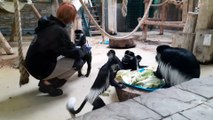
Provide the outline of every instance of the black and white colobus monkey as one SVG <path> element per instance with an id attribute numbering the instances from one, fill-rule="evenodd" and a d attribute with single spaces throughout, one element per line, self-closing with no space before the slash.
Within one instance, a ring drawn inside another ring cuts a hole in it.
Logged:
<path id="1" fill-rule="evenodd" d="M 91 65 L 92 57 L 92 53 L 90 49 L 92 48 L 88 46 L 87 43 L 86 37 L 83 32 L 82 30 L 75 30 L 75 38 L 74 42 L 75 40 L 75 45 L 80 47 L 85 54 L 83 58 L 82 58 L 84 62 L 86 62 L 88 67 L 87 68 L 87 72 L 85 76 L 88 77 L 91 71 Z M 78 74 L 79 78 L 81 76 L 83 76 L 83 75 L 81 71 L 81 69 L 78 70 Z"/>
<path id="2" fill-rule="evenodd" d="M 142 66 L 139 64 L 142 59 L 143 58 L 139 55 L 137 55 L 135 56 L 134 52 L 127 50 L 126 50 L 123 59 L 122 57 L 122 61 L 123 69 L 127 69 L 136 70 L 139 68 L 143 68 L 148 66 Z"/>
<path id="3" fill-rule="evenodd" d="M 159 78 L 165 80 L 165 87 L 170 87 L 181 83 L 182 82 L 187 81 L 193 78 L 199 78 L 200 76 L 200 67 L 199 63 L 194 55 L 189 51 L 185 49 L 181 48 L 177 48 L 171 47 L 167 45 L 159 45 L 156 50 L 157 53 L 156 58 L 157 63 L 158 61 L 158 66 L 156 72 L 153 73 Z"/>
<path id="4" fill-rule="evenodd" d="M 111 50 L 107 53 L 108 57 L 108 61 L 101 67 L 97 76 L 91 88 L 89 93 L 85 98 L 81 105 L 80 106 L 77 110 L 74 110 L 75 100 L 76 102 L 75 98 L 70 98 L 70 99 L 67 104 L 67 108 L 71 115 L 74 116 L 82 110 L 87 101 L 91 104 L 93 105 L 93 110 L 100 108 L 104 106 L 105 106 L 105 104 L 103 100 L 98 96 L 103 93 L 109 86 L 110 85 L 121 88 L 123 88 L 123 85 L 116 82 L 114 79 L 118 70 L 120 69 L 120 66 L 121 62 L 115 54 L 115 51 L 113 50 Z"/>

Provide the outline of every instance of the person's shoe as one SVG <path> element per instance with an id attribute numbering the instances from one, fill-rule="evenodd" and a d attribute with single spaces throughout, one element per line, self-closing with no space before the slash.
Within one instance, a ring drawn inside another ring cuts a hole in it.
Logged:
<path id="1" fill-rule="evenodd" d="M 46 85 L 42 82 L 40 80 L 39 85 L 39 89 L 38 89 L 40 92 L 47 93 L 51 96 L 59 96 L 63 94 L 63 91 L 60 89 L 55 88 L 51 85 Z"/>
<path id="2" fill-rule="evenodd" d="M 50 82 L 53 87 L 55 88 L 59 88 L 63 86 L 67 81 L 68 80 L 63 79 L 55 78 L 47 81 Z"/>

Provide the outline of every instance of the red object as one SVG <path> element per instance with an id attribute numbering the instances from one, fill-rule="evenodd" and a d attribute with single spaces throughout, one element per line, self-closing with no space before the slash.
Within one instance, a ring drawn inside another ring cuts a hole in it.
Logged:
<path id="1" fill-rule="evenodd" d="M 57 18 L 59 19 L 66 24 L 68 24 L 74 21 L 75 18 L 77 13 L 76 9 L 74 5 L 70 3 L 62 3 L 59 7 L 57 11 Z"/>

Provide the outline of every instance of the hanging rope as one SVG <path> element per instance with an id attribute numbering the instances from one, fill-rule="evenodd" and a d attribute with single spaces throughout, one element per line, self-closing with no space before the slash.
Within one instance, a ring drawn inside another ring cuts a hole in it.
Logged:
<path id="1" fill-rule="evenodd" d="M 126 38 L 130 36 L 137 31 L 145 20 L 147 15 L 148 15 L 149 10 L 152 2 L 154 0 L 150 0 L 146 10 L 145 10 L 143 18 L 141 19 L 136 27 L 132 32 L 127 35 L 120 37 L 111 36 L 110 34 L 109 34 L 104 30 L 100 27 L 94 18 L 91 14 L 89 10 L 86 6 L 82 0 L 80 0 L 81 3 L 83 7 L 87 14 L 88 14 L 89 18 L 91 18 L 92 22 L 94 22 L 95 26 L 99 29 L 101 33 L 107 36 L 111 39 L 122 39 Z"/>
<path id="2" fill-rule="evenodd" d="M 125 17 L 126 17 L 127 13 L 127 8 L 128 0 L 122 0 L 122 10 L 121 8 L 122 12 L 122 16 Z"/>
<path id="3" fill-rule="evenodd" d="M 15 20 L 16 28 L 18 29 L 16 29 L 18 40 L 18 49 L 19 65 L 19 70 L 21 75 L 20 76 L 19 84 L 20 86 L 28 83 L 29 81 L 29 75 L 24 65 L 25 64 L 24 61 L 23 53 L 22 48 L 22 35 L 21 20 L 19 5 L 19 1 L 18 0 L 14 0 L 15 16 Z"/>

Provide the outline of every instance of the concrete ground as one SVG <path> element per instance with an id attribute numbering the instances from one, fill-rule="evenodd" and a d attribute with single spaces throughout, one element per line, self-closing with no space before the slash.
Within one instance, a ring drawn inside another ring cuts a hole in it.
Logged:
<path id="1" fill-rule="evenodd" d="M 19 84 L 19 79 L 20 75 L 18 69 L 16 69 L 17 65 L 17 58 L 15 57 L 17 54 L 9 56 L 4 54 L 0 55 L 0 89 L 1 93 L 0 100 L 0 120 L 62 120 L 70 118 L 70 116 L 66 109 L 66 103 L 70 97 L 76 97 L 77 101 L 76 106 L 77 108 L 81 103 L 88 92 L 97 75 L 99 68 L 106 62 L 107 58 L 106 54 L 110 48 L 105 44 L 100 44 L 101 38 L 100 36 L 88 38 L 89 43 L 92 47 L 92 53 L 93 57 L 92 64 L 92 70 L 90 76 L 87 78 L 78 78 L 76 73 L 69 80 L 63 87 L 64 95 L 57 97 L 51 97 L 45 94 L 38 92 L 38 88 L 37 86 L 38 82 L 35 78 L 31 77 L 29 83 L 20 87 Z M 152 42 L 135 41 L 137 45 L 135 48 L 129 49 L 143 57 L 141 64 L 156 67 L 155 56 L 155 49 L 158 43 L 159 44 L 167 43 L 171 42 L 171 34 L 169 33 L 163 36 L 159 36 L 156 33 L 150 34 L 149 38 L 152 39 Z M 106 92 L 107 94 L 102 97 L 106 104 L 118 102 L 118 99 L 114 88 L 110 87 Z M 202 66 L 201 73 L 201 77 L 210 75 L 213 70 L 212 64 L 207 66 Z M 92 110 L 92 106 L 87 103 L 85 107 L 79 115 L 82 115 Z M 118 57 L 120 58 L 123 56 L 125 49 L 115 49 Z M 24 47 L 24 54 L 25 54 L 29 44 L 27 41 Z M 17 46 L 13 48 L 16 50 Z"/>

